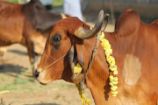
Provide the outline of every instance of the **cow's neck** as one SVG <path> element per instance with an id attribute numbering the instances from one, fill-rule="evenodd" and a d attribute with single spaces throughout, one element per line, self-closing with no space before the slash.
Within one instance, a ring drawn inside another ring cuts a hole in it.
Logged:
<path id="1" fill-rule="evenodd" d="M 89 70 L 88 73 L 86 80 L 87 85 L 90 89 L 94 98 L 96 105 L 106 105 L 104 104 L 109 103 L 109 99 L 114 98 L 108 94 L 110 93 L 109 82 L 108 78 L 109 76 L 109 69 L 105 57 L 106 59 L 102 46 L 99 46 L 99 47 L 95 56 L 94 63 L 93 61 L 92 69 Z M 119 80 L 123 80 L 121 79 L 122 75 L 122 70 L 124 54 L 129 53 L 127 52 L 132 53 L 134 50 L 134 48 L 132 48 L 133 41 L 132 40 L 134 40 L 135 36 L 130 36 L 133 38 L 129 38 L 131 40 L 127 40 L 128 38 L 117 38 L 117 36 L 113 35 L 112 35 L 109 33 L 105 33 L 106 35 L 106 37 L 109 41 L 112 47 L 113 51 L 113 56 L 115 57 L 117 65 L 118 65 L 119 75 Z M 120 83 L 123 81 L 119 81 Z"/>
<path id="2" fill-rule="evenodd" d="M 94 59 L 92 63 L 92 65 L 87 73 L 86 82 L 88 87 L 91 91 L 93 97 L 96 104 L 97 105 L 104 105 L 108 102 L 105 102 L 108 100 L 109 96 L 108 97 L 109 93 L 109 83 L 108 79 L 109 75 L 109 71 L 107 63 L 105 57 L 106 59 L 104 51 L 101 45 L 99 43 L 99 47 L 97 49 Z M 95 42 L 90 40 L 91 43 L 90 43 L 89 47 L 94 48 L 93 46 L 95 46 L 90 44 L 94 44 L 91 42 Z"/>

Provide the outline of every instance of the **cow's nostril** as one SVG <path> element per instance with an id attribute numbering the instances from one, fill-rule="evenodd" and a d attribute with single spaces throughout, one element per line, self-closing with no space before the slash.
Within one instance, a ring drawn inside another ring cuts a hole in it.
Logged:
<path id="1" fill-rule="evenodd" d="M 40 73 L 36 70 L 35 69 L 34 76 L 36 78 L 38 78 L 39 74 Z"/>

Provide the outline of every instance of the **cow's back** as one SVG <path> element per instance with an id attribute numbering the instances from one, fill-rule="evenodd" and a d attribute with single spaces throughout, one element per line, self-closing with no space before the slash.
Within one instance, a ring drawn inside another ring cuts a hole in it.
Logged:
<path id="1" fill-rule="evenodd" d="M 130 105 L 155 105 L 157 104 L 152 104 L 157 101 L 158 95 L 158 84 L 156 80 L 158 80 L 158 63 L 157 65 L 158 59 L 158 51 L 157 47 L 158 43 L 158 19 L 153 22 L 148 24 L 141 21 L 140 16 L 133 10 L 127 9 L 129 10 L 124 11 L 123 13 L 117 22 L 116 28 L 116 32 L 112 33 L 109 34 L 109 38 L 113 48 L 114 55 L 116 59 L 119 71 L 120 76 L 120 82 L 119 86 L 120 90 L 119 89 L 121 100 L 122 98 L 121 103 L 125 105 L 129 104 Z M 119 105 L 120 99 L 118 103 L 118 105 Z"/>
<path id="2" fill-rule="evenodd" d="M 158 86 L 157 81 L 154 80 L 158 80 L 158 63 L 157 65 L 158 59 L 158 47 L 157 49 L 158 41 L 158 23 L 147 24 L 143 23 L 145 24 L 142 24 L 140 30 L 138 34 L 137 44 L 136 49 L 138 53 L 137 53 L 140 58 L 141 58 L 142 66 L 142 70 L 145 70 L 141 72 L 145 74 L 142 74 L 142 76 L 145 80 L 146 79 L 149 84 L 150 89 L 151 93 L 152 91 L 156 91 L 158 96 Z"/>
<path id="3" fill-rule="evenodd" d="M 24 18 L 21 10 L 22 6 L 21 5 L 9 3 L 4 1 L 0 1 L 0 45 L 9 45 L 7 44 L 19 42 L 22 38 L 22 31 L 23 31 L 22 29 L 24 24 L 23 21 Z M 7 43 L 6 41 L 7 39 Z"/>

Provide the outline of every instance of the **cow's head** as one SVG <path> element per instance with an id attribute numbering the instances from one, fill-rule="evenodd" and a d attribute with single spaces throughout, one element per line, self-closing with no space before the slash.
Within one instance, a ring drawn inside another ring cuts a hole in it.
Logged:
<path id="1" fill-rule="evenodd" d="M 52 27 L 52 26 L 57 20 L 61 19 L 61 18 L 60 14 L 58 14 L 50 13 L 40 1 L 41 0 L 31 0 L 30 2 L 24 5 L 23 6 L 23 12 L 26 16 L 36 29 L 43 31 L 44 31 Z"/>
<path id="2" fill-rule="evenodd" d="M 61 20 L 55 24 L 50 34 L 46 44 L 45 50 L 43 54 L 40 62 L 37 69 L 36 69 L 34 74 L 38 81 L 44 84 L 46 84 L 51 81 L 58 79 L 63 79 L 67 81 L 71 81 L 72 73 L 72 67 L 73 63 L 79 62 L 81 64 L 86 62 L 86 59 L 83 60 L 81 56 L 80 56 L 82 52 L 81 49 L 84 45 L 85 44 L 84 42 L 85 40 L 94 39 L 93 36 L 95 36 L 100 30 L 104 21 L 105 17 L 104 13 L 105 12 L 101 11 L 98 17 L 98 21 L 97 23 L 92 30 L 90 30 L 88 25 L 78 19 L 79 18 L 72 17 Z M 84 52 L 84 57 L 86 58 L 85 56 L 86 52 Z M 89 42 L 92 44 L 93 44 L 93 42 Z M 89 59 L 90 57 L 88 53 Z M 89 49 L 88 47 L 87 50 Z"/>

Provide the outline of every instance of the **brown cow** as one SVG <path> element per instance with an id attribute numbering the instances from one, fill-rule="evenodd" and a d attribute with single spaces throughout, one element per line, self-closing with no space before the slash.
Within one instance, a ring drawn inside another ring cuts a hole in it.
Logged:
<path id="1" fill-rule="evenodd" d="M 35 48 L 35 49 L 41 47 L 41 49 L 44 49 L 44 46 L 45 44 L 48 31 L 55 21 L 60 19 L 61 18 L 60 15 L 51 13 L 46 10 L 39 0 L 32 0 L 28 3 L 23 5 L 21 4 L 14 4 L 4 1 L 0 1 L 0 47 L 10 45 L 15 43 L 19 43 L 27 47 L 28 52 L 31 64 L 35 63 L 34 62 L 34 46 Z"/>
<path id="2" fill-rule="evenodd" d="M 46 45 L 45 50 L 43 54 L 40 62 L 34 74 L 36 78 L 40 83 L 45 84 L 55 80 L 62 79 L 72 82 L 72 74 L 71 65 L 69 62 L 72 55 L 71 50 L 72 46 L 75 46 L 75 53 L 73 59 L 81 64 L 85 74 L 85 83 L 90 90 L 94 99 L 96 105 L 157 105 L 158 99 L 158 82 L 157 84 L 158 76 L 158 47 L 157 49 L 158 41 L 158 26 L 154 24 L 146 24 L 141 21 L 139 15 L 134 11 L 130 9 L 125 11 L 117 21 L 116 27 L 116 31 L 111 33 L 105 33 L 106 38 L 108 39 L 111 44 L 113 51 L 113 55 L 116 59 L 117 64 L 119 73 L 118 75 L 119 81 L 118 90 L 118 94 L 116 97 L 112 97 L 109 85 L 109 72 L 108 65 L 106 62 L 105 55 L 102 47 L 99 43 L 93 62 L 91 60 L 91 59 L 97 38 L 96 37 L 96 31 L 92 31 L 92 33 L 87 29 L 88 27 L 85 23 L 76 18 L 68 18 L 57 22 L 52 30 Z M 88 67 L 90 61 L 92 64 L 88 71 L 86 71 Z M 99 32 L 101 27 L 97 28 L 97 32 Z M 90 34 L 92 35 L 90 38 Z"/>
<path id="3" fill-rule="evenodd" d="M 157 24 L 158 26 L 158 19 L 154 21 L 153 20 L 152 24 Z"/>

